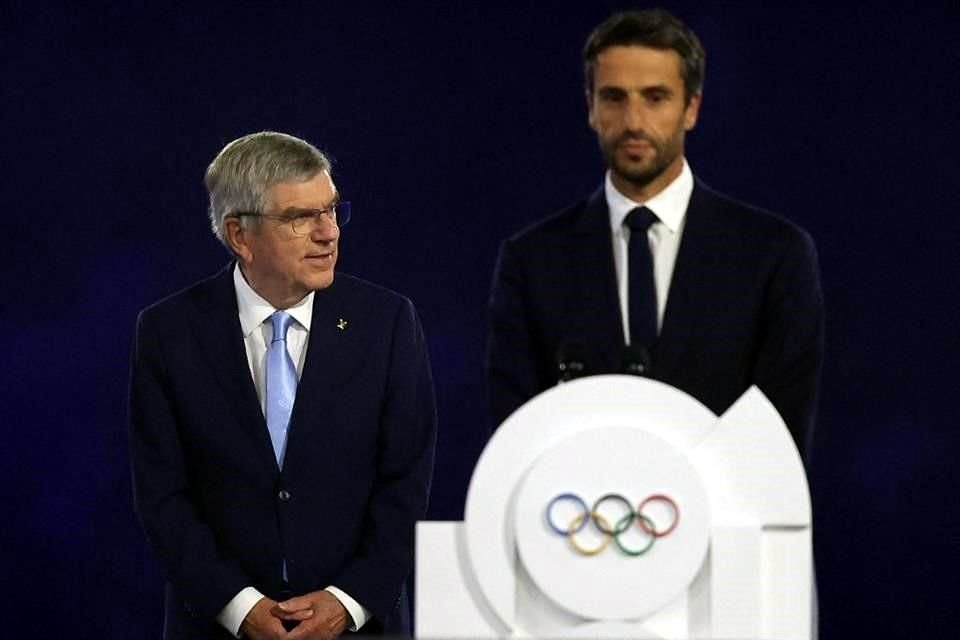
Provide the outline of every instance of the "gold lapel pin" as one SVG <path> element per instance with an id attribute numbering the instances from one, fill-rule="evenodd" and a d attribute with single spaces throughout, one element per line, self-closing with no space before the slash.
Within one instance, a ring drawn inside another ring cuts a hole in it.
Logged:
<path id="1" fill-rule="evenodd" d="M 341 330 L 345 330 L 346 326 L 347 328 L 348 323 L 345 319 L 341 318 L 340 318 L 337 323 L 337 328 Z"/>

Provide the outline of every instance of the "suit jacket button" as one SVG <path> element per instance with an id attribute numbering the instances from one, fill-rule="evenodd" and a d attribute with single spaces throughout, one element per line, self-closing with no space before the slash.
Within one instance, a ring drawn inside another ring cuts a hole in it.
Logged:
<path id="1" fill-rule="evenodd" d="M 291 494 L 286 490 L 280 490 L 278 494 L 278 499 L 284 502 L 289 501 L 291 497 Z"/>

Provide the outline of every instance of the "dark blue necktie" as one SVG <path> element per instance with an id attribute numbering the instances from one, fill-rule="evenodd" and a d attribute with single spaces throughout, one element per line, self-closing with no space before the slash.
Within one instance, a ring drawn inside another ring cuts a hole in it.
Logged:
<path id="1" fill-rule="evenodd" d="M 636 207 L 625 217 L 624 224 L 631 230 L 628 250 L 629 270 L 628 303 L 631 345 L 650 347 L 657 338 L 657 300 L 653 269 L 653 262 L 648 240 L 647 232 L 650 226 L 658 220 L 655 214 L 646 207 Z"/>
<path id="2" fill-rule="evenodd" d="M 267 353 L 266 372 L 266 420 L 278 465 L 282 470 L 284 458 L 288 427 L 296 393 L 297 381 L 296 370 L 288 351 L 286 342 L 287 330 L 293 321 L 293 317 L 282 311 L 277 311 L 271 317 L 273 333 L 272 340 Z"/>

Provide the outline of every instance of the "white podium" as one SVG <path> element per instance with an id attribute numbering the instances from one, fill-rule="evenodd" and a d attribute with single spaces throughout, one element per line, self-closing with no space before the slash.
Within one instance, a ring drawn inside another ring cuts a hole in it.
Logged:
<path id="1" fill-rule="evenodd" d="M 672 387 L 645 378 L 615 375 L 589 377 L 562 384 L 530 400 L 501 425 L 480 457 L 468 491 L 464 522 L 420 522 L 417 526 L 415 635 L 419 638 L 721 638 L 810 639 L 811 632 L 811 511 L 808 487 L 801 459 L 781 417 L 758 389 L 751 388 L 719 418 L 693 398 Z"/>

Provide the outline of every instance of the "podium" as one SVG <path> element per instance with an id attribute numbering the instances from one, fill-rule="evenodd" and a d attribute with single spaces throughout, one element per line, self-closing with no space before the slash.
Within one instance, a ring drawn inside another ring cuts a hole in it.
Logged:
<path id="1" fill-rule="evenodd" d="M 634 376 L 606 375 L 566 382 L 531 399 L 500 426 L 479 458 L 469 486 L 463 522 L 421 522 L 417 524 L 415 635 L 419 638 L 729 638 L 808 639 L 811 635 L 812 538 L 809 490 L 802 462 L 785 424 L 767 398 L 753 386 L 719 418 L 691 396 L 662 383 Z"/>

